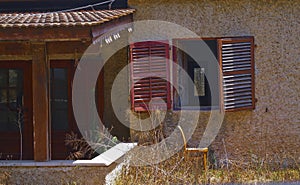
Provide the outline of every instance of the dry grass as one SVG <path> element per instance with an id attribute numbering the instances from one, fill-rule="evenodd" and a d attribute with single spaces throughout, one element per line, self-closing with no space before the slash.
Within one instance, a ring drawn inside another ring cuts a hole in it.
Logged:
<path id="1" fill-rule="evenodd" d="M 300 181 L 300 168 L 295 168 L 285 169 L 281 168 L 271 169 L 266 166 L 260 166 L 256 164 L 236 163 L 232 162 L 227 169 L 227 165 L 221 166 L 214 170 L 212 165 L 208 171 L 207 178 L 205 178 L 205 173 L 201 164 L 202 160 L 201 159 L 195 160 L 196 159 L 184 160 L 182 153 L 179 153 L 165 161 L 155 165 L 137 167 L 133 166 L 125 165 L 116 181 L 116 185 L 139 184 L 207 184 L 205 183 L 213 184 L 236 183 L 246 183 L 282 181 Z"/>
<path id="2" fill-rule="evenodd" d="M 145 166 L 134 166 L 130 165 L 132 160 L 137 159 L 143 161 L 157 161 L 160 156 L 157 153 L 155 146 L 148 154 L 140 150 L 133 151 L 128 155 L 128 159 L 115 182 L 118 185 L 141 184 L 206 184 L 245 183 L 287 181 L 300 181 L 300 167 L 299 162 L 295 157 L 287 156 L 283 161 L 268 161 L 253 154 L 249 154 L 249 161 L 243 161 L 239 159 L 232 160 L 226 155 L 225 159 L 216 159 L 212 150 L 209 153 L 209 169 L 206 175 L 202 165 L 202 158 L 196 158 L 185 159 L 182 150 L 168 159 L 162 162 Z M 150 120 L 149 124 L 156 125 L 154 130 L 142 132 L 138 132 L 137 136 L 138 136 L 139 145 L 147 146 L 161 142 L 165 137 L 163 133 L 164 128 L 163 119 L 160 119 L 162 112 L 157 111 L 147 113 Z M 292 165 L 285 165 L 286 159 L 291 159 Z M 136 115 L 140 120 L 142 116 L 148 116 L 146 115 Z M 224 140 L 223 142 L 225 153 L 227 154 Z"/>
<path id="3" fill-rule="evenodd" d="M 9 184 L 9 180 L 10 176 L 11 176 L 9 172 L 1 172 L 0 175 L 0 185 L 5 185 Z"/>

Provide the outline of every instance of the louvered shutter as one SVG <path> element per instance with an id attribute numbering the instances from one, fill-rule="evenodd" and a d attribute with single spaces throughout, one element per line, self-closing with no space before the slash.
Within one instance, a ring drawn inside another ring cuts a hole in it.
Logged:
<path id="1" fill-rule="evenodd" d="M 222 86 L 221 87 L 221 100 L 222 106 L 225 111 L 232 111 L 246 109 L 254 109 L 255 105 L 254 78 L 254 41 L 253 37 L 248 37 L 246 38 L 230 38 L 222 39 L 218 40 L 219 52 L 219 57 L 221 68 L 221 73 L 220 77 Z"/>
<path id="2" fill-rule="evenodd" d="M 171 105 L 169 76 L 169 46 L 166 41 L 146 41 L 135 43 L 130 45 L 130 51 L 131 73 L 131 105 L 133 110 L 138 111 L 145 111 L 149 110 L 149 103 L 152 99 L 152 108 L 166 109 L 164 108 L 170 109 Z M 160 101 L 156 102 L 155 99 L 160 98 L 165 102 Z"/>

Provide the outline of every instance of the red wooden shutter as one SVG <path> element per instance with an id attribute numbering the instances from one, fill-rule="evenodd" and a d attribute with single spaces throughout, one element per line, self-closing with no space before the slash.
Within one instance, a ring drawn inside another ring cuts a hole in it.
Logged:
<path id="1" fill-rule="evenodd" d="M 145 111 L 149 110 L 149 103 L 152 99 L 152 106 L 155 108 L 164 108 L 171 109 L 171 104 L 169 76 L 169 46 L 166 41 L 146 41 L 135 43 L 130 45 L 130 51 L 131 73 L 131 106 L 133 110 L 138 111 Z M 160 102 L 155 102 L 155 98 L 161 98 L 165 103 Z"/>
<path id="2" fill-rule="evenodd" d="M 221 69 L 221 73 L 220 77 L 221 81 L 221 100 L 222 108 L 226 111 L 232 111 L 246 109 L 254 109 L 255 105 L 254 78 L 254 41 L 253 37 L 246 37 L 242 38 L 232 38 L 220 39 L 218 40 L 219 54 L 219 58 Z"/>

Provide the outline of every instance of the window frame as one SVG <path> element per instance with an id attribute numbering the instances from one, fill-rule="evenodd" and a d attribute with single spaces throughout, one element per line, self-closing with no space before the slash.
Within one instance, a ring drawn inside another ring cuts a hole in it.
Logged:
<path id="1" fill-rule="evenodd" d="M 177 73 L 178 69 L 177 66 L 179 66 L 178 62 L 177 53 L 178 55 L 177 48 L 175 42 L 185 40 L 183 41 L 194 40 L 202 40 L 207 41 L 209 40 L 216 41 L 216 45 L 217 43 L 217 39 L 222 38 L 220 37 L 205 37 L 201 38 L 176 38 L 172 39 L 172 47 L 173 71 L 172 69 L 173 87 L 174 85 L 172 92 L 172 98 L 173 102 L 172 107 L 173 105 L 172 110 L 177 111 L 184 110 L 203 111 L 219 110 L 220 108 L 220 102 L 219 105 L 203 106 L 195 106 L 191 105 L 179 106 L 175 105 L 176 102 L 174 98 L 176 98 L 174 96 L 176 92 L 176 89 L 178 89 Z M 216 50 L 217 55 L 216 57 L 218 57 L 218 53 Z M 217 51 L 218 47 L 218 45 L 216 49 Z M 220 86 L 220 84 L 217 85 Z M 218 60 L 217 58 L 215 59 Z"/>

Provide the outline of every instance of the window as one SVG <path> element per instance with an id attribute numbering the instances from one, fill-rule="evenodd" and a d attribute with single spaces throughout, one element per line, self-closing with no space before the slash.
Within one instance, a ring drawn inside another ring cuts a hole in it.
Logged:
<path id="1" fill-rule="evenodd" d="M 195 39 L 177 39 L 172 42 L 179 47 L 173 47 L 173 58 L 179 67 L 173 66 L 173 82 L 176 88 L 173 92 L 173 109 L 190 109 L 203 110 L 220 109 L 224 111 L 231 111 L 247 109 L 254 109 L 255 105 L 254 88 L 254 37 L 229 37 L 227 38 Z M 159 75 L 163 75 L 166 79 L 170 80 L 169 73 L 171 67 L 168 62 L 169 54 L 169 46 L 167 41 L 162 42 L 154 41 L 147 41 L 131 44 L 130 47 L 131 76 L 132 89 L 131 87 L 131 101 L 132 109 L 136 111 L 146 111 L 149 107 L 149 102 L 156 98 L 160 98 L 164 100 L 169 110 L 171 107 L 171 93 L 169 83 L 161 79 Z M 161 104 L 155 104 L 157 108 Z"/>
<path id="2" fill-rule="evenodd" d="M 174 90 L 174 109 L 203 109 L 208 110 L 214 107 L 219 107 L 219 82 L 218 78 L 219 68 L 217 61 L 217 41 L 212 39 L 207 40 L 197 39 L 182 39 L 174 41 L 178 47 L 173 47 L 174 56 L 174 60 L 178 65 L 178 67 L 174 67 L 174 80 L 176 80 L 176 90 Z M 212 98 L 213 95 L 215 97 L 213 102 Z"/>

